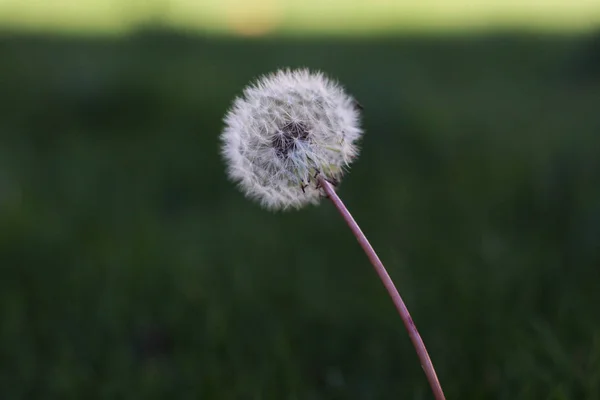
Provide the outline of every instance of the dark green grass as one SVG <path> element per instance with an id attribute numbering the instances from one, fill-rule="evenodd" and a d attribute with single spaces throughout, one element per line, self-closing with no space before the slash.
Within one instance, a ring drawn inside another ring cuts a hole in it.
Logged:
<path id="1" fill-rule="evenodd" d="M 322 69 L 340 79 L 365 107 L 363 153 L 338 190 L 393 276 L 427 345 L 449 399 L 594 399 L 600 396 L 600 77 L 597 52 L 590 39 L 504 36 L 480 38 L 383 39 L 378 41 L 234 41 L 150 33 L 119 41 L 6 36 L 0 39 L 0 391 L 2 399 L 399 399 L 431 399 L 425 378 L 400 320 L 365 256 L 330 203 L 286 214 L 270 214 L 244 198 L 226 178 L 217 148 L 222 117 L 233 98 L 251 78 L 283 66 L 305 66 Z"/>

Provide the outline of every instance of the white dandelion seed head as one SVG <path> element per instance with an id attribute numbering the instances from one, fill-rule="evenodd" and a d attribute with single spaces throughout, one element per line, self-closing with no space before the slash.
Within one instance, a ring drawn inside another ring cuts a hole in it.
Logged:
<path id="1" fill-rule="evenodd" d="M 357 102 L 344 91 L 342 87 L 319 72 L 313 73 L 306 69 L 293 70 L 283 70 L 261 77 L 254 83 L 245 88 L 242 95 L 236 99 L 225 117 L 225 127 L 221 136 L 223 156 L 226 162 L 229 177 L 240 186 L 247 196 L 258 201 L 270 210 L 297 208 L 310 204 L 317 204 L 323 196 L 316 177 L 320 176 L 333 182 L 340 182 L 344 173 L 358 154 L 358 141 L 362 134 L 359 122 L 359 107 Z"/>

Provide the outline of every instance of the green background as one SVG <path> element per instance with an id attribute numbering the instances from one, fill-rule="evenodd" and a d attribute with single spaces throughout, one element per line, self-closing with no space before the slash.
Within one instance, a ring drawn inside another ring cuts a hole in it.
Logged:
<path id="1" fill-rule="evenodd" d="M 232 39 L 147 31 L 119 38 L 81 38 L 4 33 L 0 40 L 0 399 L 431 399 L 427 383 L 399 317 L 363 253 L 331 203 L 287 213 L 268 213 L 246 199 L 226 178 L 218 141 L 223 116 L 234 97 L 251 79 L 281 67 L 305 66 L 322 70 L 339 80 L 365 106 L 363 152 L 338 190 L 387 266 L 421 331 L 448 399 L 597 399 L 600 392 L 600 36 L 492 35 L 326 39 Z"/>
<path id="2" fill-rule="evenodd" d="M 175 0 L 52 0 L 47 1 L 21 0 L 0 0 L 0 26 L 22 31 L 51 32 L 66 32 L 79 35 L 88 34 L 118 35 L 136 30 L 143 24 L 215 34 L 258 34 L 266 32 L 289 36 L 319 36 L 323 35 L 350 36 L 361 35 L 374 36 L 413 32 L 423 33 L 506 28 L 518 28 L 530 31 L 559 32 L 589 32 L 600 24 L 600 2 L 592 0 L 370 0 Z"/>

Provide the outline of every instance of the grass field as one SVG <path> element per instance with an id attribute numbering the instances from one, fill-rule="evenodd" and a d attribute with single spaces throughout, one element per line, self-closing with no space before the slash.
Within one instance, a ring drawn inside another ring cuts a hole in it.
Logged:
<path id="1" fill-rule="evenodd" d="M 280 35 L 386 35 L 410 32 L 435 32 L 484 30 L 501 28 L 550 31 L 589 31 L 600 24 L 600 2 L 585 0 L 564 1 L 560 0 L 491 1 L 487 0 L 424 0 L 420 1 L 386 0 L 332 0 L 328 1 L 312 0 L 299 1 L 287 0 L 135 0 L 126 2 L 114 0 L 70 0 L 38 1 L 0 0 L 0 26 L 29 31 L 47 31 L 83 34 L 121 34 L 148 24 L 208 33 L 255 35 L 273 34 Z"/>
<path id="2" fill-rule="evenodd" d="M 600 73 L 598 37 L 492 35 L 439 38 L 244 40 L 148 32 L 120 39 L 11 35 L 0 36 L 0 375 L 1 399 L 173 399 L 429 399 L 427 383 L 399 318 L 363 254 L 330 204 L 284 214 L 270 214 L 248 201 L 228 182 L 217 149 L 222 116 L 234 97 L 251 78 L 281 66 L 307 66 L 324 70 L 341 80 L 365 107 L 363 153 L 339 189 L 396 281 L 425 340 L 449 399 L 597 399 L 600 395 L 600 247 Z"/>

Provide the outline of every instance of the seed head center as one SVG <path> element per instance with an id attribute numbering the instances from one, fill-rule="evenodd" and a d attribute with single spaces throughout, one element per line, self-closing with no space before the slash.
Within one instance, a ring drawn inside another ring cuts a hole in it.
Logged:
<path id="1" fill-rule="evenodd" d="M 272 143 L 277 155 L 281 158 L 286 158 L 288 154 L 296 149 L 298 141 L 307 141 L 309 134 L 308 127 L 302 122 L 292 121 L 281 127 L 279 132 L 273 137 Z"/>

